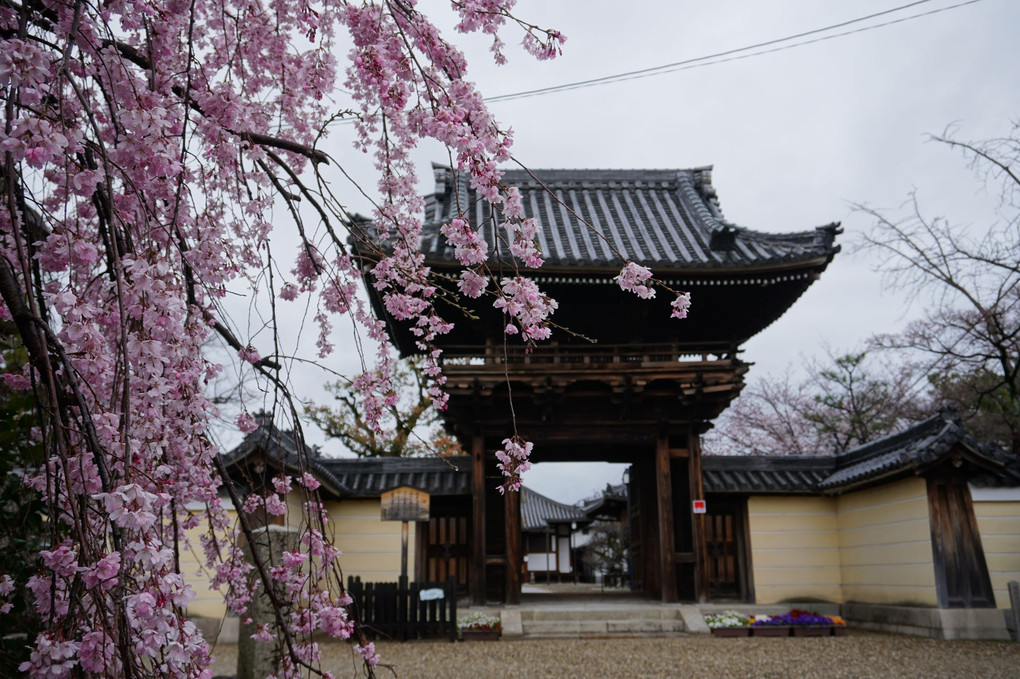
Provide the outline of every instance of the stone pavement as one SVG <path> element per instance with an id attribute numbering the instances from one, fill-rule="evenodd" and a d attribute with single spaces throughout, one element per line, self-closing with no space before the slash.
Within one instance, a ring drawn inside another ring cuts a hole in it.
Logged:
<path id="1" fill-rule="evenodd" d="M 980 679 L 1020 679 L 1020 644 L 1013 642 L 944 641 L 849 630 L 845 637 L 729 638 L 684 634 L 656 638 L 548 639 L 484 642 L 423 641 L 402 643 L 382 642 L 376 647 L 393 670 L 377 667 L 376 676 L 403 679 L 602 679 L 608 677 L 702 679 L 953 679 L 968 677 Z M 324 667 L 340 678 L 365 676 L 348 644 L 330 644 L 324 647 Z M 236 645 L 217 648 L 215 674 L 232 675 L 236 656 Z"/>

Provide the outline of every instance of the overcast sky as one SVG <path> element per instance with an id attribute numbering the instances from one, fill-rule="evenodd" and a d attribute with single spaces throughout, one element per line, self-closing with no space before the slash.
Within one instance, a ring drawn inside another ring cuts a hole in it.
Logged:
<path id="1" fill-rule="evenodd" d="M 852 209 L 857 202 L 896 211 L 914 188 L 926 210 L 964 224 L 980 223 L 993 201 L 956 153 L 925 138 L 954 124 L 961 139 L 977 140 L 1006 134 L 1020 113 L 1020 1 L 983 0 L 955 8 L 953 0 L 933 0 L 882 16 L 751 52 L 755 52 L 902 19 L 899 23 L 769 53 L 649 77 L 490 104 L 498 120 L 515 130 L 515 156 L 531 168 L 685 168 L 710 165 L 726 219 L 752 229 L 774 232 L 803 231 L 838 220 L 844 224 L 844 250 L 790 312 L 747 344 L 743 358 L 754 363 L 750 376 L 782 371 L 802 355 L 818 354 L 826 341 L 837 350 L 851 350 L 872 333 L 896 330 L 908 315 L 902 299 L 886 291 L 866 260 L 845 251 L 855 235 L 870 226 L 867 218 Z M 471 76 L 486 96 L 502 95 L 681 62 L 811 31 L 906 5 L 906 0 L 858 0 L 850 4 L 818 0 L 628 0 L 520 0 L 516 13 L 531 22 L 560 29 L 568 37 L 561 59 L 538 63 L 517 49 L 508 49 L 509 65 L 493 67 L 483 38 L 466 42 Z M 550 466 L 534 470 L 524 483 L 561 501 L 573 502 L 620 477 L 622 468 Z M 442 148 L 425 146 L 418 155 L 424 193 L 432 190 L 429 162 L 447 160 Z M 338 157 L 350 156 L 342 127 L 334 134 Z M 440 8 L 444 3 L 423 2 L 420 9 Z M 942 12 L 911 19 L 907 17 L 944 8 Z M 536 442 L 535 459 L 541 460 L 541 442 Z M 355 209 L 370 211 L 351 197 Z"/>

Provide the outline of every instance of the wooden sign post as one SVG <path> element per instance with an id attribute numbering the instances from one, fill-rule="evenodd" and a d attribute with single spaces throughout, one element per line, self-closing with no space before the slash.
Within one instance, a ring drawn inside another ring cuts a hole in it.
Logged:
<path id="1" fill-rule="evenodd" d="M 408 522 L 413 521 L 429 521 L 430 497 L 428 493 L 408 486 L 402 486 L 386 492 L 381 495 L 381 521 L 402 521 L 401 575 L 402 581 L 406 581 L 407 575 L 408 543 Z"/>

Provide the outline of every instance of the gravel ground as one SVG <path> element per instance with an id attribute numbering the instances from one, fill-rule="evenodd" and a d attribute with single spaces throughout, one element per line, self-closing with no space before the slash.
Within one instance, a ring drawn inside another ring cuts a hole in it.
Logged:
<path id="1" fill-rule="evenodd" d="M 927 679 L 1020 679 L 1020 642 L 943 641 L 849 630 L 846 636 L 822 638 L 718 638 L 696 635 L 647 638 L 547 639 L 460 643 L 426 641 L 376 644 L 384 663 L 392 664 L 394 673 L 378 667 L 377 676 L 404 679 L 472 679 L 481 678 L 550 679 L 655 678 L 742 679 L 863 679 L 868 678 Z M 326 648 L 324 666 L 340 677 L 362 677 L 348 646 L 336 644 Z M 215 674 L 233 675 L 236 661 L 236 646 L 218 647 Z"/>

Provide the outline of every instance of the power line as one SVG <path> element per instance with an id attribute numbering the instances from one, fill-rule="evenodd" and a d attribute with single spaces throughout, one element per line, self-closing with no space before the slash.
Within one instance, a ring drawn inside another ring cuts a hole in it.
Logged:
<path id="1" fill-rule="evenodd" d="M 919 0 L 902 6 L 824 27 L 743 47 L 663 65 L 580 81 L 485 98 L 486 103 L 495 103 L 638 79 L 754 57 L 868 31 L 928 16 L 980 2 L 982 0 L 971 0 L 855 29 L 764 50 L 760 48 L 826 32 L 886 15 L 926 3 L 931 0 Z"/>

